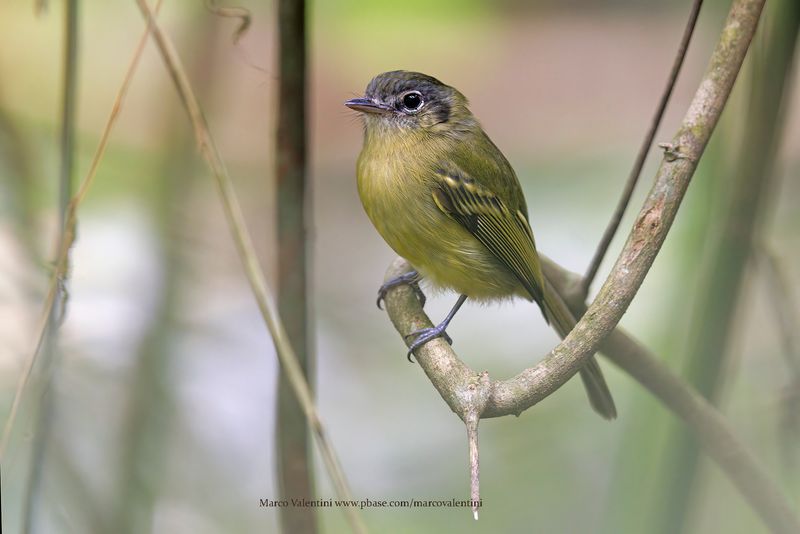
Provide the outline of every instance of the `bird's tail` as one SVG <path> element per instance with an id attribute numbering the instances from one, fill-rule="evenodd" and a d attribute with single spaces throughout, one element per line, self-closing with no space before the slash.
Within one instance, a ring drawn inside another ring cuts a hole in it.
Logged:
<path id="1" fill-rule="evenodd" d="M 615 404 L 600 367 L 594 355 L 588 358 L 580 371 L 580 375 L 587 393 L 592 408 L 605 419 L 615 419 L 617 415 Z M 563 339 L 575 326 L 576 320 L 560 296 L 545 282 L 546 286 L 544 292 L 544 311 L 548 319 Z"/>

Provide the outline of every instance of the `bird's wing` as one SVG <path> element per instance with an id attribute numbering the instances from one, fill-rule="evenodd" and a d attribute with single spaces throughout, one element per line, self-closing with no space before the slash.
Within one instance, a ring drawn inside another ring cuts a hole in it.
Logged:
<path id="1" fill-rule="evenodd" d="M 513 273 L 535 301 L 541 305 L 544 297 L 544 288 L 542 271 L 531 229 L 525 216 L 521 210 L 510 208 L 499 196 L 453 165 L 448 165 L 438 171 L 435 178 L 435 186 L 432 191 L 433 199 L 439 209 L 463 226 Z"/>

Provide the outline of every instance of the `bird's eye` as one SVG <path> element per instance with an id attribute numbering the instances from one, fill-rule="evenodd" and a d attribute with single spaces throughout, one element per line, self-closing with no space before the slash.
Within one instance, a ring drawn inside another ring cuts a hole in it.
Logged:
<path id="1" fill-rule="evenodd" d="M 415 92 L 410 92 L 403 96 L 402 101 L 403 106 L 409 111 L 413 111 L 417 110 L 421 107 L 422 103 L 422 98 L 419 92 L 413 91 Z"/>

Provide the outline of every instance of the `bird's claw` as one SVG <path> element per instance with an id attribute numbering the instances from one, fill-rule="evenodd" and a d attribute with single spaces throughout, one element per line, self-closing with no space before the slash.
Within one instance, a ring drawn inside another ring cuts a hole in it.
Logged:
<path id="1" fill-rule="evenodd" d="M 414 331 L 403 337 L 407 340 L 416 336 L 416 338 L 410 346 L 407 355 L 408 360 L 410 361 L 414 351 L 428 342 L 438 337 L 442 337 L 451 346 L 454 340 L 445 332 L 446 325 L 440 325 L 435 327 L 425 328 Z"/>
<path id="2" fill-rule="evenodd" d="M 381 286 L 378 291 L 378 296 L 376 302 L 377 307 L 382 310 L 382 304 L 389 290 L 401 285 L 409 285 L 414 291 L 423 308 L 426 302 L 426 297 L 420 288 L 418 283 L 420 276 L 417 271 L 410 271 L 394 278 L 388 281 Z"/>

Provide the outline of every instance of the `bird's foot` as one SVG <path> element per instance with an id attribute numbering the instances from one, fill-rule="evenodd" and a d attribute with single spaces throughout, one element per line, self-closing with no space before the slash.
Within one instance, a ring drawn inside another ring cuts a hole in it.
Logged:
<path id="1" fill-rule="evenodd" d="M 383 309 L 382 304 L 389 290 L 400 285 L 409 285 L 414 291 L 423 308 L 426 302 L 426 297 L 420 288 L 418 283 L 422 276 L 415 270 L 412 270 L 388 281 L 381 286 L 378 291 L 378 297 L 376 303 L 379 309 Z"/>
<path id="2" fill-rule="evenodd" d="M 451 346 L 453 342 L 451 337 L 446 332 L 447 323 L 443 323 L 434 327 L 419 329 L 405 336 L 406 340 L 416 337 L 416 338 L 410 346 L 407 355 L 408 360 L 410 361 L 414 350 L 424 345 L 431 340 L 440 337 L 444 338 Z"/>

